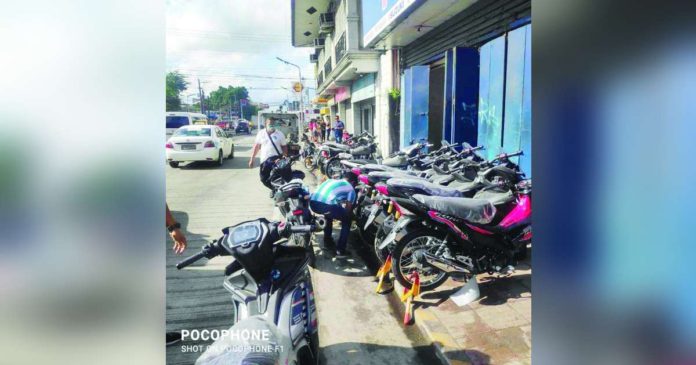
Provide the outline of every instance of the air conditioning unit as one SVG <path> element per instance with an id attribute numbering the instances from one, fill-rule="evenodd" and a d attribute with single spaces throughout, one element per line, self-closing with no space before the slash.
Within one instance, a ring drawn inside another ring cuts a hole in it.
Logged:
<path id="1" fill-rule="evenodd" d="M 312 54 L 308 55 L 310 56 L 310 63 L 317 63 L 318 61 L 318 54 Z"/>
<path id="2" fill-rule="evenodd" d="M 332 13 L 321 13 L 320 16 L 319 29 L 320 33 L 329 33 L 333 31 L 335 25 L 334 14 Z"/>
<path id="3" fill-rule="evenodd" d="M 318 38 L 314 40 L 314 47 L 317 48 L 324 48 L 325 42 L 325 38 Z"/>

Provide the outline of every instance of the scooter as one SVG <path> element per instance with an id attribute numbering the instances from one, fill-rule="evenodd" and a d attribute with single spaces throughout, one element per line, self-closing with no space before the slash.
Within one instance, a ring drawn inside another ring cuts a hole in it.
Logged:
<path id="1" fill-rule="evenodd" d="M 220 336 L 196 361 L 197 365 L 228 364 L 232 365 L 251 364 L 279 364 L 316 365 L 318 361 L 318 347 L 319 339 L 316 307 L 311 277 L 308 267 L 309 258 L 304 248 L 284 245 L 291 234 L 311 233 L 316 227 L 309 225 L 295 225 L 268 221 L 264 217 L 222 229 L 223 236 L 203 247 L 200 252 L 176 264 L 177 269 L 181 269 L 205 257 L 209 259 L 214 257 L 231 255 L 234 259 L 226 268 L 223 286 L 231 293 L 234 310 L 233 319 L 234 323 L 225 336 Z"/>

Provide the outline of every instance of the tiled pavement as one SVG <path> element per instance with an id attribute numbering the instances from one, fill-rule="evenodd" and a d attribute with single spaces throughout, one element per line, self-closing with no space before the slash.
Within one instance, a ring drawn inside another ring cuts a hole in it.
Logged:
<path id="1" fill-rule="evenodd" d="M 416 302 L 415 323 L 430 338 L 443 360 L 451 364 L 503 364 L 508 365 L 531 364 L 531 269 L 519 270 L 511 277 L 499 278 L 487 275 L 479 275 L 478 280 L 481 295 L 479 299 L 463 307 L 459 307 L 448 297 L 464 284 L 450 280 L 434 291 L 422 293 Z M 393 295 L 399 295 L 403 290 L 397 283 Z"/>

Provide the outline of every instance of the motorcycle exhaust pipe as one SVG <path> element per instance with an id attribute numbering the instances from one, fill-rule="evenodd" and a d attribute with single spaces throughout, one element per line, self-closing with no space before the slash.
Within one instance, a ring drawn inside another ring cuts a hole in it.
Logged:
<path id="1" fill-rule="evenodd" d="M 435 256 L 425 252 L 422 253 L 424 261 L 428 264 L 444 272 L 449 273 L 462 273 L 472 274 L 470 269 L 452 260 L 447 259 L 440 257 Z"/>

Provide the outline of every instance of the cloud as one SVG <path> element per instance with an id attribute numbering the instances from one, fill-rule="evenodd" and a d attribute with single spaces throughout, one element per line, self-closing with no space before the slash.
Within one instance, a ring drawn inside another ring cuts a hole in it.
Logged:
<path id="1" fill-rule="evenodd" d="M 194 93 L 197 79 L 201 79 L 202 87 L 207 93 L 221 86 L 248 86 L 252 100 L 259 102 L 275 103 L 294 97 L 281 87 L 290 87 L 291 83 L 298 78 L 297 69 L 279 62 L 275 57 L 280 57 L 301 66 L 303 78 L 314 78 L 312 65 L 309 61 L 310 48 L 294 48 L 291 44 L 291 25 L 290 2 L 286 0 L 257 0 L 252 2 L 239 0 L 209 0 L 187 1 L 167 1 L 167 71 L 177 70 L 186 75 L 190 85 L 186 93 Z M 305 85 L 313 86 L 312 80 Z"/>

